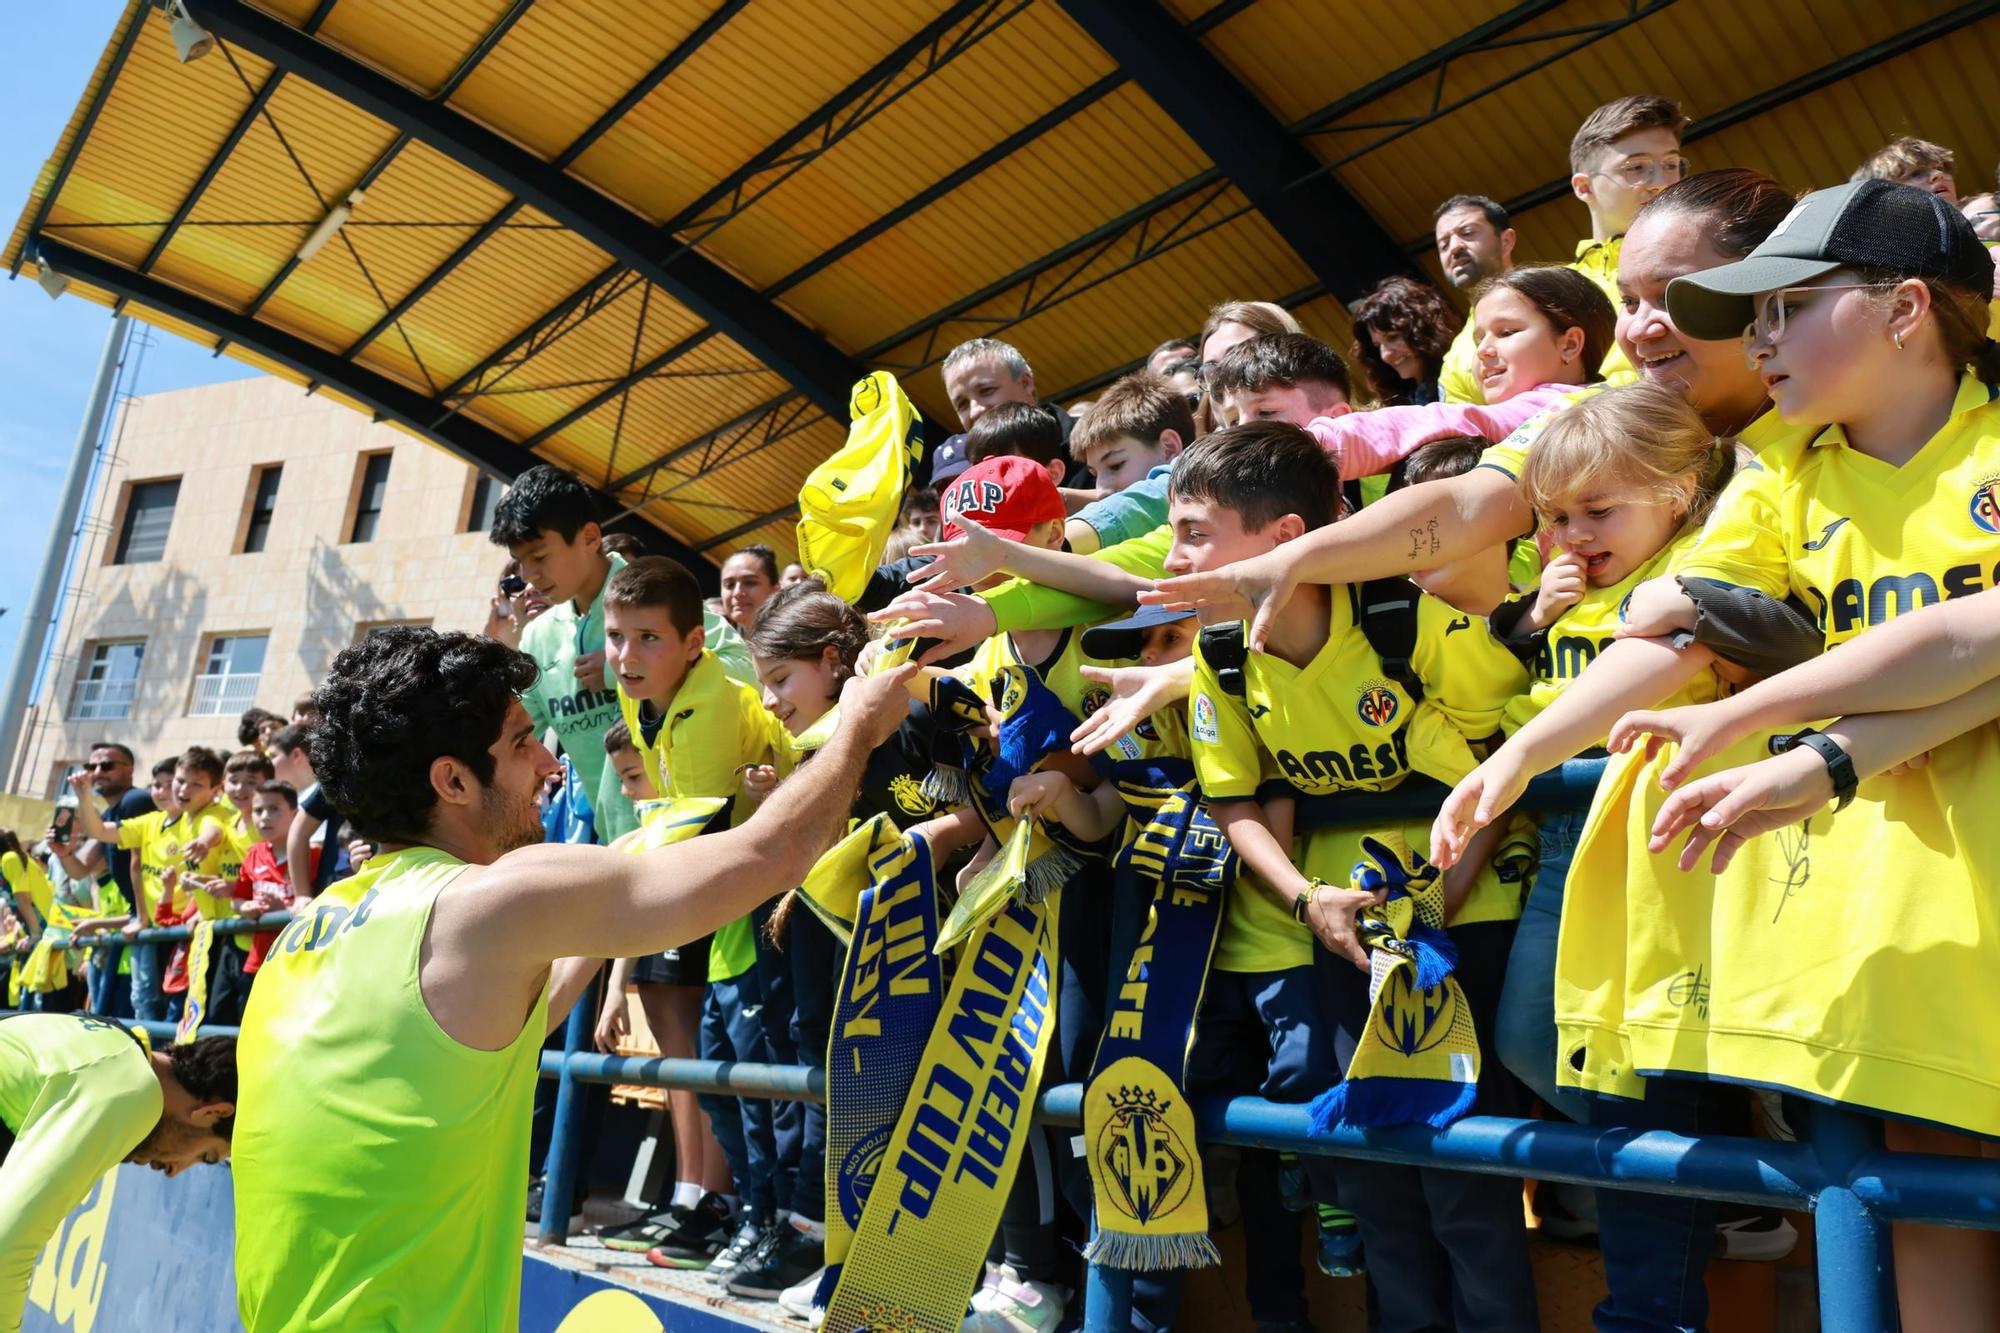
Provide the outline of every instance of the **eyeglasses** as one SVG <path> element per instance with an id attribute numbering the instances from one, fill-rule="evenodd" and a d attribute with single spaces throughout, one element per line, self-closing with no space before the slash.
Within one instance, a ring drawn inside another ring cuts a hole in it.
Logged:
<path id="1" fill-rule="evenodd" d="M 1629 157 L 1603 171 L 1590 173 L 1597 176 L 1609 176 L 1629 188 L 1640 188 L 1657 180 L 1671 185 L 1687 176 L 1690 166 L 1688 159 L 1679 155 L 1671 155 L 1663 158 L 1644 156 Z"/>
<path id="2" fill-rule="evenodd" d="M 1898 283 L 1877 282 L 1873 283 L 1852 283 L 1784 288 L 1760 294 L 1753 300 L 1753 320 L 1742 332 L 1746 348 L 1759 341 L 1775 344 L 1783 338 L 1788 315 L 1796 305 L 1802 305 L 1815 294 L 1850 290 L 1878 290 L 1894 288 Z"/>

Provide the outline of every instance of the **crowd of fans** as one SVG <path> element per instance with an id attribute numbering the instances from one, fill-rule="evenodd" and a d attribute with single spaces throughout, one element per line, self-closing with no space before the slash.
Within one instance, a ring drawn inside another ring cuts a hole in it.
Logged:
<path id="1" fill-rule="evenodd" d="M 1527 263 L 1501 203 L 1455 194 L 1435 209 L 1436 257 L 1455 294 L 1393 276 L 1356 303 L 1346 358 L 1269 301 L 1232 298 L 1074 412 L 1044 400 L 1019 348 L 976 338 L 946 356 L 941 378 L 960 432 L 932 448 L 865 594 L 851 607 L 763 545 L 733 552 L 710 600 L 685 569 L 601 529 L 589 490 L 552 466 L 524 473 L 498 507 L 491 538 L 509 552 L 485 632 L 533 658 L 540 676 L 521 702 L 563 757 L 544 804 L 550 839 L 645 844 L 648 813 L 671 795 L 759 802 L 888 626 L 923 641 L 926 662 L 979 686 L 1007 667 L 1028 667 L 1074 716 L 1075 737 L 1014 782 L 1004 814 L 1066 832 L 1060 1036 L 1044 1082 L 1086 1075 L 1122 970 L 1106 863 L 1123 819 L 1105 761 L 1163 754 L 1192 760 L 1210 811 L 1249 871 L 1228 902 L 1188 1071 L 1189 1086 L 1305 1103 L 1338 1084 L 1372 1009 L 1358 915 L 1380 900 L 1348 882 L 1361 832 L 1308 827 L 1298 801 L 1436 780 L 1454 788 L 1431 817 L 1380 829 L 1438 867 L 1479 1051 L 1478 1109 L 1639 1128 L 1788 1134 L 1815 1102 L 1847 1103 L 1883 1119 L 1891 1146 L 1976 1157 L 2000 1127 L 1983 1036 L 1902 1031 L 1910 995 L 1952 993 L 1973 1022 L 1994 985 L 1982 938 L 1988 836 L 1962 808 L 2000 760 L 1989 681 L 1962 668 L 1895 696 L 1935 653 L 1962 665 L 1992 632 L 1905 614 L 2000 583 L 2000 349 L 1988 338 L 1997 196 L 1958 201 L 1949 151 L 1898 138 L 1841 186 L 1799 198 L 1750 169 L 1691 171 L 1674 102 L 1629 96 L 1593 111 L 1571 143 L 1572 186 L 1591 223 L 1568 263 Z M 230 753 L 198 747 L 155 765 L 143 791 L 128 748 L 94 747 L 68 818 L 29 848 L 4 838 L 17 972 L 22 1005 L 169 1019 L 187 982 L 181 950 L 123 942 L 142 926 L 294 908 L 368 855 L 311 786 L 308 698 L 286 719 L 251 711 Z M 1261 1331 L 1307 1328 L 1300 1228 L 1315 1228 L 1321 1269 L 1368 1281 L 1375 1328 L 1536 1329 L 1519 1181 L 1318 1157 L 1205 1149 L 1211 1218 L 1244 1228 L 1247 1301 Z M 825 1299 L 825 1115 L 818 1106 L 670 1093 L 675 1181 L 651 1211 L 601 1238 L 814 1320 Z M 628 989 L 665 1056 L 822 1065 L 841 949 L 814 914 L 771 905 L 687 948 L 612 963 L 593 1029 L 604 1050 L 629 1040 Z M 1609 1286 L 1601 1329 L 1701 1328 L 1709 1259 L 1779 1259 L 1797 1240 L 1783 1215 L 1681 1198 L 1541 1186 L 1532 1207 L 1543 1234 L 1599 1240 Z M 1067 1135 L 1053 1133 L 1016 1180 L 967 1329 L 1049 1332 L 1076 1318 L 1093 1200 Z M 990 824 L 934 794 L 934 716 L 922 700 L 869 768 L 855 807 L 921 831 L 961 884 L 996 852 Z M 1895 1256 L 1906 1329 L 1992 1327 L 2000 1318 L 1990 1238 L 1902 1225 Z M 1612 755 L 1591 815 L 1514 813 L 1529 776 L 1585 754 Z M 236 1021 L 269 939 L 219 937 L 207 979 L 210 1022 Z M 1138 1275 L 1133 1328 L 1175 1326 L 1179 1274 Z M 1887 622 L 1864 669 L 1824 651 Z M 1627 980 L 1649 970 L 1674 980 L 1656 1006 Z M 1772 731 L 1845 714 L 1849 720 L 1774 746 Z M 1694 1005 L 1704 1026 L 1677 1042 L 1670 1011 Z M 1920 946 L 1974 940 L 1958 964 Z"/>

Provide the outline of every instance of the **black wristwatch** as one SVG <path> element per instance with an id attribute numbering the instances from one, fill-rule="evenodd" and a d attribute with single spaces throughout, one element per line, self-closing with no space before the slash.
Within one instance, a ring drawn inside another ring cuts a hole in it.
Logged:
<path id="1" fill-rule="evenodd" d="M 1790 736 L 1788 748 L 1803 745 L 1815 751 L 1824 761 L 1833 783 L 1836 813 L 1844 808 L 1852 801 L 1858 786 L 1858 778 L 1851 757 L 1838 742 L 1814 729 L 1808 728 Z"/>

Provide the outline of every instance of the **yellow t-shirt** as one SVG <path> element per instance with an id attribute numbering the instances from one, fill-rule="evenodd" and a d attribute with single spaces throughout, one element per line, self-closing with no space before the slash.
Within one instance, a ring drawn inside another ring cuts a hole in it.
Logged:
<path id="1" fill-rule="evenodd" d="M 1849 807 L 1749 842 L 1721 877 L 1679 874 L 1669 856 L 1646 858 L 1641 825 L 1658 787 L 1636 766 L 1623 786 L 1608 772 L 1579 848 L 1564 911 L 1555 1004 L 1565 1052 L 1583 1050 L 1585 1082 L 1662 1069 L 1775 1086 L 1989 1135 L 2000 1134 L 2000 1028 L 1950 1017 L 2000 1012 L 2000 978 L 1988 942 L 2000 936 L 2000 829 L 1977 794 L 2000 790 L 2000 730 L 1987 724 L 1938 748 L 1924 769 L 1866 779 Z M 1855 452 L 1837 428 L 1774 445 L 1722 500 L 1680 572 L 1801 599 L 1819 615 L 1828 647 L 1920 606 L 1992 587 L 2000 570 L 2000 408 L 1988 386 L 1967 377 L 1946 426 L 1900 469 Z M 1746 762 L 1764 751 L 1757 735 L 1706 767 Z"/>
<path id="2" fill-rule="evenodd" d="M 1589 278 L 1606 296 L 1614 313 L 1622 309 L 1623 299 L 1618 287 L 1617 272 L 1622 240 L 1621 235 L 1602 241 L 1586 238 L 1577 244 L 1575 261 L 1569 267 Z M 1614 341 L 1600 367 L 1600 374 L 1607 385 L 1636 382 L 1637 373 L 1618 344 Z"/>
<path id="3" fill-rule="evenodd" d="M 1565 395 L 1562 406 L 1551 407 L 1529 418 L 1501 441 L 1490 446 L 1481 453 L 1479 467 L 1491 468 L 1518 482 L 1528 452 L 1558 411 L 1608 387 L 1603 384 L 1590 384 L 1578 387 Z"/>
<path id="4" fill-rule="evenodd" d="M 1485 402 L 1478 372 L 1474 320 L 1469 311 L 1465 322 L 1449 347 L 1440 366 L 1438 384 L 1443 400 L 1449 403 L 1481 404 Z"/>
<path id="5" fill-rule="evenodd" d="M 1614 633 L 1623 624 L 1626 605 L 1635 587 L 1649 579 L 1676 574 L 1695 544 L 1699 531 L 1689 528 L 1616 585 L 1591 589 L 1550 626 L 1531 669 L 1527 689 L 1509 701 L 1502 716 L 1503 729 L 1510 736 L 1545 709 L 1614 641 Z M 1702 671 L 1669 698 L 1654 706 L 1661 708 L 1707 702 L 1719 697 L 1720 682 L 1712 671 Z"/>
<path id="6" fill-rule="evenodd" d="M 1477 763 L 1466 738 L 1482 739 L 1497 731 L 1502 708 L 1527 679 L 1523 668 L 1475 619 L 1419 594 L 1417 641 L 1411 663 L 1426 692 L 1420 704 L 1383 672 L 1380 658 L 1359 626 L 1351 590 L 1331 588 L 1327 644 L 1302 668 L 1269 654 L 1251 652 L 1245 661 L 1243 695 L 1227 692 L 1198 646 L 1189 713 L 1191 748 L 1205 797 L 1212 802 L 1253 799 L 1262 783 L 1275 776 L 1305 795 L 1391 790 L 1414 770 L 1453 783 Z M 1268 888 L 1247 874 L 1239 878 L 1226 912 L 1214 966 L 1226 972 L 1266 972 L 1302 965 L 1312 958 L 1312 936 Z M 1344 884 L 1361 856 L 1360 840 L 1368 830 L 1330 829 L 1301 834 L 1293 859 L 1303 873 Z M 1503 887 L 1489 873 L 1458 916 L 1461 923 L 1518 916 L 1518 887 Z M 1415 845 L 1427 845 L 1428 820 L 1396 828 Z"/>
<path id="7" fill-rule="evenodd" d="M 762 706 L 757 690 L 730 677 L 716 655 L 706 649 L 681 682 L 651 743 L 646 742 L 639 701 L 619 689 L 619 709 L 662 799 L 723 798 L 734 800 L 732 823 L 748 818 L 753 808 L 742 788 L 742 769 L 749 764 L 773 764 L 787 774 L 796 760 L 784 723 Z M 711 945 L 708 981 L 726 981 L 746 971 L 755 961 L 754 927 L 748 914 L 718 929 Z"/>
<path id="8" fill-rule="evenodd" d="M 142 891 L 146 897 L 149 914 L 158 912 L 165 874 L 171 869 L 189 870 L 204 877 L 219 877 L 228 849 L 234 819 L 219 802 L 213 802 L 191 817 L 185 814 L 170 817 L 158 811 L 119 822 L 118 841 L 119 848 L 140 853 Z M 191 896 L 198 915 L 214 921 L 236 915 L 230 896 L 183 890 L 175 895 L 176 903 Z M 192 867 L 186 865 L 182 850 L 212 828 L 218 835 L 206 855 Z"/>

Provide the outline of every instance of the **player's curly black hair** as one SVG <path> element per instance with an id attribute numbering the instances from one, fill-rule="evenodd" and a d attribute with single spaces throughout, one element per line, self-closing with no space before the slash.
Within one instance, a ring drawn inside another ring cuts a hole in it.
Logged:
<path id="1" fill-rule="evenodd" d="M 201 1103 L 225 1102 L 235 1105 L 238 1094 L 236 1042 L 232 1037 L 208 1036 L 186 1044 L 169 1047 L 167 1053 L 174 1079 Z M 233 1136 L 234 1114 L 216 1122 L 212 1129 L 222 1138 L 229 1139 Z"/>
<path id="2" fill-rule="evenodd" d="M 539 670 L 531 658 L 492 640 L 460 632 L 441 633 L 427 628 L 400 626 L 381 629 L 341 653 L 313 697 L 320 713 L 309 743 L 313 769 L 326 795 L 360 834 L 379 841 L 417 842 L 427 834 L 436 797 L 430 783 L 430 765 L 442 755 L 459 759 L 484 783 L 494 776 L 490 748 L 500 734 L 511 701 L 534 684 Z"/>

